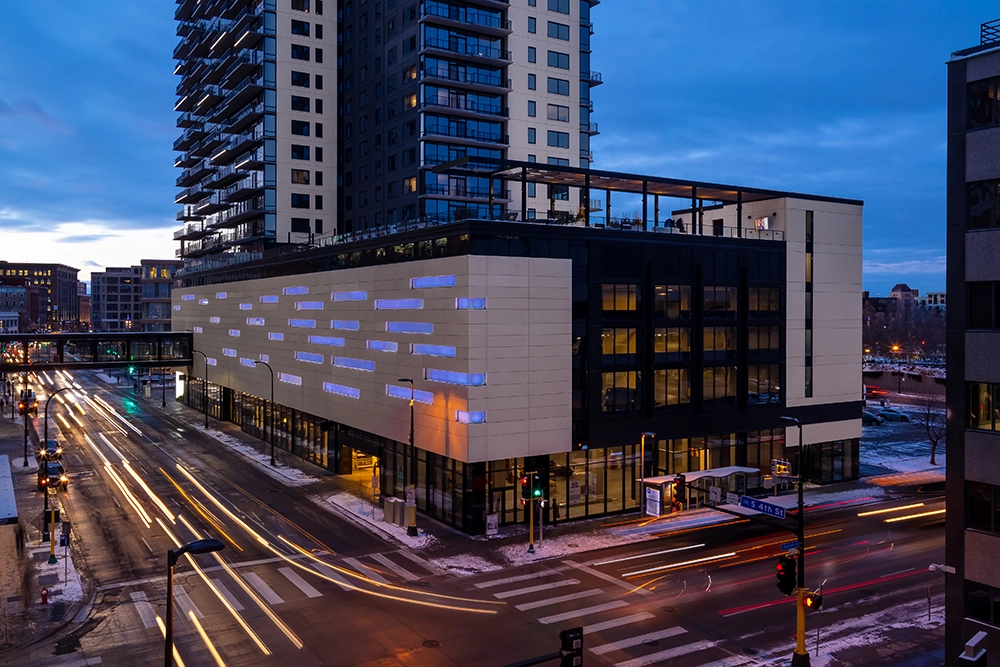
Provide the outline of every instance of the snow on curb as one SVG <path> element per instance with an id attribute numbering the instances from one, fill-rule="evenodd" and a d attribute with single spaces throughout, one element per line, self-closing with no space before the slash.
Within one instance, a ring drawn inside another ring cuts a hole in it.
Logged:
<path id="1" fill-rule="evenodd" d="M 459 576 L 469 576 L 503 569 L 504 566 L 491 562 L 481 557 L 470 554 L 458 554 L 460 555 L 430 559 L 431 563 L 440 569 L 452 574 Z"/>
<path id="2" fill-rule="evenodd" d="M 413 549 L 425 549 L 437 543 L 437 539 L 418 528 L 419 535 L 415 537 L 408 536 L 406 528 L 383 521 L 384 514 L 382 509 L 376 505 L 373 509 L 371 504 L 352 494 L 342 492 L 326 496 L 314 495 L 313 500 L 332 509 L 335 513 L 348 519 L 368 531 L 397 542 Z"/>
<path id="3" fill-rule="evenodd" d="M 296 468 L 285 467 L 277 468 L 270 465 L 270 456 L 258 452 L 252 447 L 227 434 L 210 429 L 206 430 L 202 429 L 204 433 L 215 439 L 241 455 L 253 463 L 261 470 L 273 478 L 292 486 L 305 486 L 318 480 Z"/>

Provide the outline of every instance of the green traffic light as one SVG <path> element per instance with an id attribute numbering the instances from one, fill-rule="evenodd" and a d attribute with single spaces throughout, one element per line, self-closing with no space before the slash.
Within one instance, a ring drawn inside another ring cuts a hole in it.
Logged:
<path id="1" fill-rule="evenodd" d="M 539 497 L 543 494 L 542 493 L 540 489 L 535 489 L 534 491 L 534 495 L 535 497 Z"/>

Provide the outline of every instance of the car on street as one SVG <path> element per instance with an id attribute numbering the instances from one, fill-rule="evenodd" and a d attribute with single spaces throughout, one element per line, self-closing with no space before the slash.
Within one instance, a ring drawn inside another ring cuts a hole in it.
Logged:
<path id="1" fill-rule="evenodd" d="M 61 459 L 63 451 L 61 447 L 56 440 L 52 440 L 50 439 L 45 447 L 39 450 L 38 455 L 38 462 L 53 461 L 57 461 Z"/>
<path id="2" fill-rule="evenodd" d="M 893 408 L 884 408 L 877 414 L 883 419 L 889 421 L 899 421 L 908 422 L 910 421 L 910 417 L 899 409 Z"/>
<path id="3" fill-rule="evenodd" d="M 58 488 L 65 490 L 68 486 L 69 479 L 64 467 L 61 462 L 48 461 L 41 464 L 38 471 L 38 486 L 39 490 L 44 490 L 47 488 Z"/>
<path id="4" fill-rule="evenodd" d="M 862 422 L 863 426 L 874 425 L 880 425 L 884 423 L 884 419 L 878 415 L 872 412 L 868 411 L 862 411 Z"/>

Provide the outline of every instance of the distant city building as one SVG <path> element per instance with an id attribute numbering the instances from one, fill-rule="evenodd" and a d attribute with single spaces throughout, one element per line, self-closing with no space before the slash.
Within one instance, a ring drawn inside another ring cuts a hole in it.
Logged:
<path id="1" fill-rule="evenodd" d="M 112 332 L 140 331 L 141 309 L 141 265 L 130 267 L 109 267 L 103 272 L 92 272 L 91 277 L 91 318 L 93 331 Z"/>
<path id="2" fill-rule="evenodd" d="M 183 260 L 140 260 L 141 277 L 140 282 L 141 292 L 139 305 L 140 309 L 140 318 L 139 323 L 142 331 L 151 332 L 169 332 L 171 328 L 171 295 L 174 273 L 183 266 Z"/>
<path id="3" fill-rule="evenodd" d="M 15 313 L 19 314 L 18 332 L 37 331 L 45 326 L 45 313 L 46 291 L 44 287 L 32 284 L 31 278 L 1 276 L 0 281 L 0 311 L 8 313 Z"/>
<path id="4" fill-rule="evenodd" d="M 919 295 L 919 290 L 911 289 L 907 284 L 896 284 L 890 292 L 890 298 L 897 299 L 903 301 L 905 305 L 910 305 L 915 302 L 915 301 Z"/>
<path id="5" fill-rule="evenodd" d="M 1000 219 L 997 208 L 997 194 L 1000 189 L 1000 164 L 997 160 L 1000 114 L 997 91 L 1000 86 L 1000 19 L 981 25 L 981 45 L 954 52 L 948 62 L 947 107 L 947 281 L 948 289 L 958 300 L 947 312 L 947 467 L 946 498 L 948 510 L 945 521 L 946 607 L 945 664 L 987 664 L 987 660 L 960 660 L 965 644 L 982 631 L 988 635 L 978 648 L 988 652 L 988 665 L 1000 665 L 1000 573 L 997 557 L 1000 552 L 1000 462 L 1000 365 L 996 364 L 1000 341 Z"/>
<path id="6" fill-rule="evenodd" d="M 21 319 L 21 314 L 18 312 L 0 311 L 0 333 L 21 333 L 20 323 Z"/>
<path id="7" fill-rule="evenodd" d="M 43 326 L 58 330 L 79 320 L 78 300 L 77 299 L 78 269 L 59 264 L 29 263 L 16 263 L 0 261 L 0 277 L 29 278 L 32 285 L 36 285 L 45 289 L 44 318 Z"/>
<path id="8" fill-rule="evenodd" d="M 946 310 L 946 292 L 929 292 L 924 295 L 916 297 L 916 303 L 926 309 L 942 311 Z"/>

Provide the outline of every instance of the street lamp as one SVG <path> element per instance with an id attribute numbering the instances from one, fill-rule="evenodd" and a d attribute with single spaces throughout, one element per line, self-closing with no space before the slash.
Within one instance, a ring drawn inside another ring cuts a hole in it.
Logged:
<path id="1" fill-rule="evenodd" d="M 45 405 L 44 426 L 44 439 L 43 448 L 48 446 L 48 411 L 49 405 L 53 397 L 60 392 L 72 389 L 72 387 L 63 387 L 51 393 L 47 400 Z"/>
<path id="2" fill-rule="evenodd" d="M 274 375 L 272 367 L 266 362 L 258 360 L 253 362 L 255 366 L 259 364 L 267 367 L 270 373 L 270 389 L 271 393 L 270 398 L 270 443 L 271 447 L 270 466 L 276 466 L 274 446 Z"/>
<path id="3" fill-rule="evenodd" d="M 804 603 L 805 585 L 804 537 L 805 533 L 804 524 L 804 477 L 802 467 L 802 453 L 804 446 L 802 424 L 799 419 L 788 416 L 781 416 L 779 420 L 791 425 L 797 426 L 799 435 L 797 452 L 796 471 L 798 478 L 798 497 L 797 532 L 796 536 L 798 544 L 797 581 L 797 614 L 796 647 L 793 654 L 792 667 L 808 667 L 810 663 L 809 655 L 805 643 L 805 607 Z"/>
<path id="4" fill-rule="evenodd" d="M 178 559 L 183 555 L 188 553 L 198 555 L 222 550 L 225 545 L 220 539 L 204 539 L 188 543 L 176 550 L 168 550 L 167 595 L 166 603 L 165 636 L 165 650 L 164 663 L 165 667 L 171 667 L 173 663 L 172 659 L 173 645 L 173 569 Z"/>
<path id="5" fill-rule="evenodd" d="M 645 467 L 645 440 L 647 437 L 654 438 L 656 434 L 652 432 L 643 432 L 641 439 L 641 451 L 640 474 L 640 496 L 644 479 Z"/>
<path id="6" fill-rule="evenodd" d="M 205 376 L 203 379 L 203 401 L 205 416 L 205 429 L 207 430 L 209 426 L 208 411 L 207 379 L 208 369 L 208 358 L 206 354 L 198 350 L 192 350 L 192 354 L 201 354 L 205 360 Z"/>
<path id="7" fill-rule="evenodd" d="M 414 441 L 414 383 L 413 379 L 407 378 L 399 378 L 398 382 L 409 382 L 411 393 L 409 404 L 410 410 L 409 444 L 410 450 L 409 473 L 409 486 L 406 493 L 406 502 L 409 519 L 407 530 L 407 535 L 413 537 L 419 536 L 416 525 L 416 503 L 415 490 L 417 478 L 417 474 L 416 455 Z"/>

